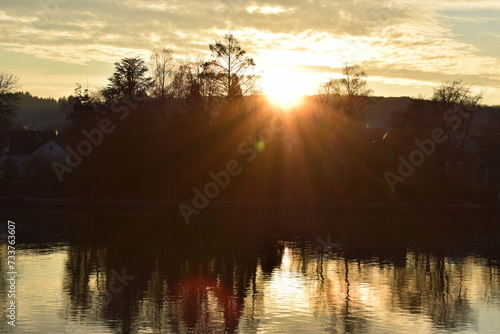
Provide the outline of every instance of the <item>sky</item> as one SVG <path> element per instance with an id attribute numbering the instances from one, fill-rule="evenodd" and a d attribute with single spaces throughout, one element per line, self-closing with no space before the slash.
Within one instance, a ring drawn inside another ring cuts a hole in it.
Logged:
<path id="1" fill-rule="evenodd" d="M 448 80 L 460 79 L 472 85 L 476 94 L 482 92 L 484 104 L 500 104 L 500 0 L 420 0 L 414 1 L 382 0 L 295 0 L 266 1 L 222 0 L 217 1 L 193 0 L 3 0 L 0 7 L 0 70 L 17 75 L 22 90 L 39 96 L 56 98 L 72 94 L 77 82 L 94 90 L 104 87 L 114 70 L 114 63 L 124 57 L 141 56 L 147 61 L 153 49 L 170 48 L 178 58 L 210 57 L 209 45 L 229 32 L 236 36 L 257 65 L 257 70 L 262 73 L 264 86 L 281 85 L 293 92 L 316 93 L 319 85 L 332 78 L 338 78 L 345 63 L 359 64 L 367 74 L 368 83 L 375 96 L 431 96 L 433 89 Z"/>

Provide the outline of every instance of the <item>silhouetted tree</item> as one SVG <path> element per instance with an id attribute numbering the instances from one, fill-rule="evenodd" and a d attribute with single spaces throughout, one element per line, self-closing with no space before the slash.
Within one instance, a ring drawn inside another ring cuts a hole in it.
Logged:
<path id="1" fill-rule="evenodd" d="M 173 55 L 173 51 L 168 49 L 164 49 L 162 50 L 153 50 L 152 54 L 150 58 L 151 67 L 153 83 L 153 90 L 152 88 L 153 97 L 158 98 L 165 99 L 169 92 L 169 88 L 175 66 Z"/>
<path id="2" fill-rule="evenodd" d="M 220 93 L 222 95 L 231 98 L 243 95 L 248 94 L 254 86 L 255 76 L 249 73 L 250 69 L 255 65 L 253 58 L 246 57 L 246 51 L 241 48 L 239 40 L 235 38 L 232 34 L 226 34 L 222 40 L 209 45 L 210 50 L 214 58 L 213 63 L 217 69 Z"/>
<path id="3" fill-rule="evenodd" d="M 256 82 L 258 78 L 255 74 L 251 73 L 255 63 L 253 59 L 246 56 L 246 51 L 241 48 L 239 40 L 235 38 L 232 34 L 226 34 L 222 40 L 209 45 L 213 58 L 211 64 L 207 64 L 207 68 L 214 72 L 217 80 L 217 90 L 219 95 L 225 98 L 224 102 L 221 106 L 219 113 L 219 124 L 228 124 L 233 121 L 246 114 L 246 108 L 243 100 L 243 96 L 254 93 L 256 86 Z"/>
<path id="4" fill-rule="evenodd" d="M 319 92 L 318 101 L 321 105 L 335 112 L 340 114 L 341 118 L 350 123 L 364 121 L 365 112 L 371 101 L 370 95 L 373 91 L 367 88 L 366 73 L 360 69 L 360 65 L 350 65 L 346 64 L 343 69 L 343 77 L 339 79 L 333 79 L 322 85 Z"/>
<path id="5" fill-rule="evenodd" d="M 18 100 L 18 98 L 15 93 L 15 90 L 19 87 L 18 82 L 18 78 L 12 74 L 6 72 L 0 71 L 0 139 L 2 139 L 10 128 L 12 121 L 16 115 L 16 111 Z"/>
<path id="6" fill-rule="evenodd" d="M 218 87 L 219 81 L 218 83 L 217 70 L 216 65 L 212 62 L 208 62 L 201 60 L 194 63 L 192 77 L 198 86 L 201 97 L 202 96 L 204 103 L 204 107 L 208 117 L 209 122 L 213 119 L 214 113 L 217 106 L 219 104 Z"/>
<path id="7" fill-rule="evenodd" d="M 147 76 L 148 69 L 143 59 L 137 57 L 133 57 L 131 58 L 124 58 L 119 62 L 115 62 L 115 71 L 109 79 L 109 84 L 103 91 L 104 97 L 109 101 L 118 101 L 124 97 L 143 96 L 153 87 L 153 79 Z"/>
<path id="8" fill-rule="evenodd" d="M 443 130 L 443 135 L 449 139 L 447 144 L 442 146 L 450 145 L 456 148 L 462 149 L 465 141 L 471 129 L 472 119 L 479 106 L 479 102 L 482 98 L 481 95 L 474 95 L 471 91 L 471 87 L 460 80 L 444 83 L 434 90 L 434 94 L 430 100 L 425 100 L 421 98 L 412 100 L 408 107 L 396 110 L 390 114 L 388 121 L 392 131 L 402 136 L 408 137 L 408 140 L 412 141 L 430 136 L 433 130 L 439 128 Z"/>
<path id="9" fill-rule="evenodd" d="M 66 116 L 67 121 L 69 121 L 72 129 L 71 131 L 80 130 L 84 128 L 89 128 L 95 126 L 96 122 L 102 115 L 103 102 L 99 92 L 91 92 L 88 88 L 82 89 L 82 85 L 78 84 L 74 91 L 74 95 L 59 100 L 59 103 Z"/>
<path id="10" fill-rule="evenodd" d="M 350 191 L 352 180 L 352 175 L 357 175 L 358 178 L 362 176 L 361 172 L 353 170 L 355 167 L 352 162 L 360 159 L 357 156 L 361 147 L 358 145 L 361 141 L 362 132 L 364 127 L 365 113 L 367 108 L 371 103 L 370 95 L 372 91 L 367 88 L 366 73 L 360 69 L 360 65 L 350 65 L 346 64 L 343 69 L 343 77 L 339 79 L 332 79 L 321 86 L 317 100 L 320 107 L 320 112 L 321 118 L 327 128 L 325 147 L 327 153 L 338 166 L 341 166 L 344 182 L 344 190 Z"/>
<path id="11" fill-rule="evenodd" d="M 153 81 L 152 94 L 153 102 L 150 107 L 154 117 L 157 119 L 157 126 L 155 127 L 161 140 L 167 142 L 167 146 L 171 144 L 171 140 L 172 128 L 174 125 L 172 121 L 175 110 L 173 110 L 172 89 L 172 82 L 176 66 L 173 56 L 173 51 L 166 49 L 161 50 L 153 50 L 150 60 Z"/>
<path id="12" fill-rule="evenodd" d="M 438 131 L 440 140 L 432 146 L 432 154 L 426 157 L 425 164 L 419 167 L 412 177 L 438 185 L 451 184 L 455 174 L 451 172 L 459 160 L 471 160 L 470 152 L 465 150 L 472 124 L 472 119 L 479 106 L 479 102 L 482 98 L 481 94 L 473 94 L 471 86 L 459 80 L 445 82 L 434 90 L 433 96 L 429 100 L 415 99 L 411 101 L 408 107 L 396 110 L 390 114 L 388 121 L 394 141 L 398 143 L 399 153 L 404 155 L 417 148 L 415 141 L 430 140 L 434 135 L 434 131 Z"/>
<path id="13" fill-rule="evenodd" d="M 482 94 L 473 94 L 470 84 L 464 83 L 462 80 L 446 81 L 441 86 L 434 90 L 432 101 L 436 103 L 440 114 L 442 114 L 447 124 L 445 129 L 450 136 L 457 138 L 455 145 L 458 150 L 463 150 L 472 125 L 473 116 L 477 111 L 479 107 L 479 103 L 482 99 Z M 450 119 L 452 118 L 461 120 L 454 121 Z"/>

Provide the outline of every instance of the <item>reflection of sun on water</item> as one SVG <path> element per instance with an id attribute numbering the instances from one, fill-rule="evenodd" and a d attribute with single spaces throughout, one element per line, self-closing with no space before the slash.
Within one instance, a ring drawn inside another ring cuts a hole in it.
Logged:
<path id="1" fill-rule="evenodd" d="M 265 95 L 267 96 L 271 103 L 285 110 L 288 110 L 298 105 L 301 101 L 306 91 L 306 81 L 298 74 L 293 72 L 279 71 L 268 71 L 263 76 L 263 90 Z"/>
<path id="2" fill-rule="evenodd" d="M 291 248 L 285 247 L 283 251 L 283 255 L 280 268 L 273 271 L 273 275 L 269 285 L 270 290 L 267 295 L 269 298 L 269 307 L 277 312 L 281 312 L 282 309 L 292 306 L 295 312 L 295 316 L 302 312 L 306 314 L 310 306 L 306 288 L 306 279 L 301 273 L 299 268 L 300 262 L 296 257 Z"/>

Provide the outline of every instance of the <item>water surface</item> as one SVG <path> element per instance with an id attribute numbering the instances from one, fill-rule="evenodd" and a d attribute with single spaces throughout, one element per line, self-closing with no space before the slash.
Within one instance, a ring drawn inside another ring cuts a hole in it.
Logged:
<path id="1" fill-rule="evenodd" d="M 71 226 L 50 224 L 36 233 L 34 228 L 19 232 L 29 240 L 21 244 L 17 256 L 18 269 L 17 294 L 18 315 L 15 329 L 2 325 L 2 332 L 23 333 L 258 333 L 492 333 L 500 332 L 500 271 L 498 239 L 498 224 L 490 224 L 479 232 L 453 231 L 428 243 L 396 234 L 392 244 L 388 239 L 358 240 L 360 233 L 358 228 L 339 237 L 339 227 L 325 227 L 312 234 L 273 235 L 267 238 L 250 239 L 222 233 L 217 239 L 207 239 L 206 234 L 175 236 L 165 233 L 151 233 L 152 226 L 139 225 L 133 234 L 118 228 L 92 229 L 90 233 L 75 232 Z M 4 278 L 0 283 L 0 301 L 5 305 L 7 284 Z M 1 259 L 6 259 L 6 243 L 0 246 Z M 2 306 L 2 318 L 6 319 L 5 310 Z M 7 271 L 2 261 L 2 274 Z M 140 227 L 150 231 L 142 233 Z"/>

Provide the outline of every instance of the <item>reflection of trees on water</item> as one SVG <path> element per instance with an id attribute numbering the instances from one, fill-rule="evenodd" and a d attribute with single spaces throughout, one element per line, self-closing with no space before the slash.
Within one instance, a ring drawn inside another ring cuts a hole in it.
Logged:
<path id="1" fill-rule="evenodd" d="M 500 268 L 482 258 L 467 256 L 457 258 L 417 251 L 399 252 L 396 257 L 349 255 L 338 253 L 313 254 L 310 249 L 300 244 L 286 243 L 273 244 L 257 255 L 245 250 L 232 253 L 205 245 L 202 251 L 197 247 L 189 247 L 189 241 L 183 241 L 178 249 L 154 245 L 140 244 L 122 240 L 106 246 L 73 245 L 69 247 L 64 289 L 68 296 L 69 319 L 101 321 L 122 333 L 136 333 L 141 330 L 157 333 L 176 332 L 180 333 L 197 332 L 215 333 L 237 331 L 242 328 L 245 332 L 256 333 L 269 321 L 269 310 L 273 307 L 269 288 L 277 278 L 290 276 L 301 283 L 300 293 L 312 315 L 321 320 L 325 330 L 333 333 L 354 332 L 369 332 L 384 321 L 396 326 L 400 320 L 394 314 L 403 315 L 409 319 L 429 321 L 433 327 L 448 330 L 477 329 L 477 315 L 474 310 L 472 298 L 484 292 L 484 301 L 500 305 Z M 122 267 L 132 278 L 120 290 L 120 281 L 112 272 L 122 273 Z M 110 293 L 110 285 L 116 288 L 117 293 Z"/>
<path id="2" fill-rule="evenodd" d="M 7 297 L 8 286 L 10 285 L 8 281 L 5 273 L 9 272 L 7 259 L 8 259 L 8 254 L 7 243 L 3 244 L 0 244 L 0 259 L 2 259 L 0 262 L 0 273 L 2 273 L 2 279 L 0 279 L 0 291 L 2 294 L 2 300 L 3 302 L 3 298 Z M 3 239 L 7 237 L 6 233 L 5 235 L 2 235 Z M 3 315 L 4 313 L 5 312 L 0 313 Z M 3 319 L 7 319 L 4 316 Z M 1 308 L 4 309 L 6 308 Z"/>
<path id="3" fill-rule="evenodd" d="M 244 310 L 253 307 L 255 315 L 262 311 L 257 291 L 253 303 L 248 304 L 244 298 L 249 288 L 259 291 L 265 268 L 274 268 L 277 262 L 276 254 L 259 259 L 254 256 L 227 253 L 216 256 L 200 253 L 188 254 L 179 249 L 173 252 L 171 248 L 151 247 L 143 243 L 139 246 L 126 242 L 107 246 L 91 246 L 73 245 L 69 247 L 64 290 L 68 295 L 69 318 L 73 321 L 88 321 L 105 320 L 108 326 L 115 328 L 121 333 L 135 333 L 141 328 L 155 333 L 174 332 L 198 332 L 215 333 L 236 331 Z M 123 267 L 128 276 L 134 276 L 122 289 L 112 270 L 121 273 Z"/>
<path id="4" fill-rule="evenodd" d="M 73 245 L 69 247 L 64 290 L 68 295 L 68 303 L 69 317 L 73 320 L 81 321 L 82 318 L 92 321 L 105 319 L 113 327 L 119 327 L 121 333 L 134 333 L 135 319 L 137 319 L 140 309 L 140 301 L 144 298 L 146 285 L 151 279 L 153 257 L 149 254 L 141 254 L 147 256 L 141 257 L 134 253 L 137 249 L 131 245 L 127 248 L 115 249 L 109 247 L 95 246 Z"/>
<path id="5" fill-rule="evenodd" d="M 314 315 L 325 316 L 325 330 L 332 332 L 368 332 L 376 321 L 390 321 L 394 314 L 405 314 L 416 319 L 430 320 L 433 327 L 449 330 L 477 329 L 477 315 L 472 306 L 471 296 L 477 296 L 480 291 L 487 291 L 485 300 L 499 303 L 499 295 L 498 291 L 500 276 L 499 268 L 488 266 L 487 261 L 472 257 L 467 257 L 456 260 L 452 258 L 417 252 L 407 252 L 406 259 L 393 261 L 377 257 L 349 259 L 339 254 L 320 254 L 308 258 L 308 264 L 304 276 L 315 279 L 308 284 L 308 294 L 312 300 Z M 302 271 L 297 264 L 296 271 Z"/>
<path id="6" fill-rule="evenodd" d="M 437 256 L 429 254 L 408 253 L 407 263 L 405 267 L 395 270 L 392 288 L 395 297 L 394 305 L 412 313 L 424 313 L 437 327 L 449 330 L 465 329 L 471 326 L 477 326 L 477 318 L 472 309 L 468 293 L 468 287 L 472 282 L 471 272 L 472 264 L 467 259 L 455 262 L 442 256 Z"/>
<path id="7" fill-rule="evenodd" d="M 102 257 L 104 251 L 95 247 L 83 246 L 71 246 L 68 251 L 68 259 L 66 265 L 66 275 L 64 281 L 64 289 L 67 293 L 70 301 L 69 305 L 71 310 L 85 310 L 91 308 L 95 298 L 98 297 L 93 295 L 90 288 L 91 279 L 95 279 L 95 283 L 100 282 L 100 273 L 103 268 Z"/>
<path id="8" fill-rule="evenodd" d="M 484 278 L 484 285 L 486 288 L 484 292 L 484 297 L 486 301 L 490 304 L 500 306 L 500 268 L 497 261 L 497 266 L 493 266 L 489 261 L 483 261 L 488 263 L 484 270 L 486 273 Z"/>

